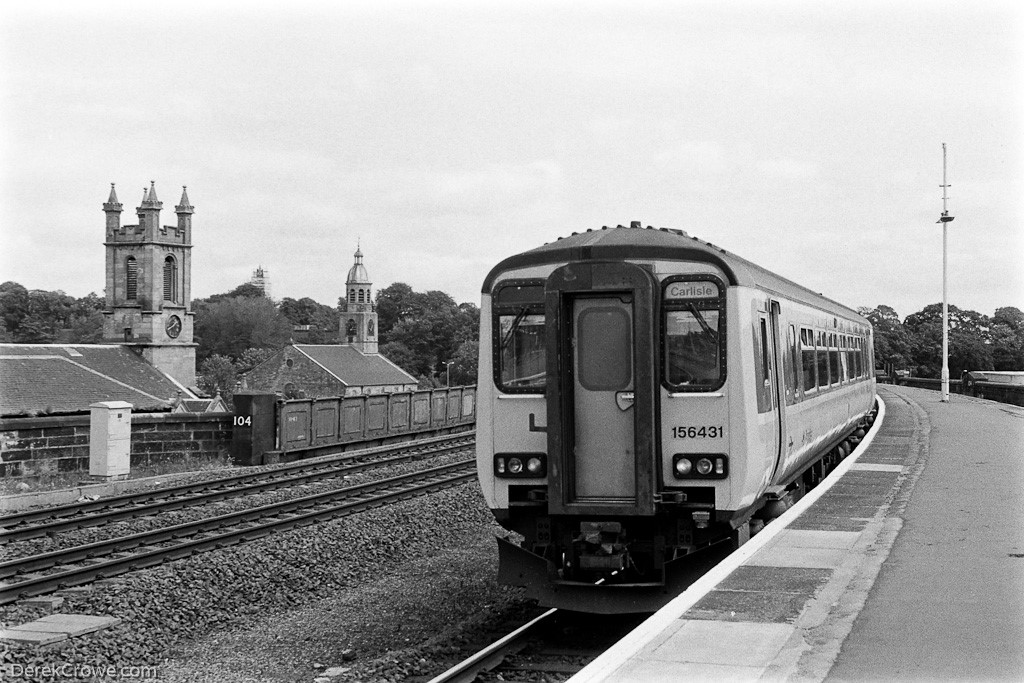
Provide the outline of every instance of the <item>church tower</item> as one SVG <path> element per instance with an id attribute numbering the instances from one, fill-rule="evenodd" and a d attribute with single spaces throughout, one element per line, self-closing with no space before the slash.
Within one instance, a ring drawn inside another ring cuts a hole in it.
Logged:
<path id="1" fill-rule="evenodd" d="M 190 304 L 192 207 L 184 187 L 179 205 L 175 206 L 177 226 L 160 226 L 160 212 L 163 205 L 156 194 L 154 181 L 149 188 L 144 188 L 141 204 L 136 210 L 139 222 L 135 225 L 120 225 L 122 206 L 118 199 L 112 182 L 109 200 L 103 204 L 106 220 L 106 309 L 104 313 L 104 342 L 128 345 L 159 369 L 187 388 L 196 385 L 195 350 L 197 345 L 193 341 L 193 314 Z"/>
<path id="2" fill-rule="evenodd" d="M 377 315 L 371 294 L 371 283 L 364 265 L 362 251 L 358 246 L 355 255 L 355 263 L 349 271 L 346 281 L 346 291 L 345 302 L 341 309 L 341 316 L 339 328 L 339 343 L 352 345 L 364 353 L 378 354 L 377 327 Z"/>

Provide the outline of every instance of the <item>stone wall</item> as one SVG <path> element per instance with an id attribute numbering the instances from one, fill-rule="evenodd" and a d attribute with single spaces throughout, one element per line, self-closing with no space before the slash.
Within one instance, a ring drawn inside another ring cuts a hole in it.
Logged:
<path id="1" fill-rule="evenodd" d="M 90 415 L 0 419 L 0 478 L 16 481 L 31 481 L 62 474 L 89 476 Z M 232 414 L 149 414 L 132 414 L 131 441 L 131 468 L 171 472 L 178 461 L 188 461 L 191 469 L 201 468 L 204 462 L 223 463 L 229 458 L 232 433 Z"/>

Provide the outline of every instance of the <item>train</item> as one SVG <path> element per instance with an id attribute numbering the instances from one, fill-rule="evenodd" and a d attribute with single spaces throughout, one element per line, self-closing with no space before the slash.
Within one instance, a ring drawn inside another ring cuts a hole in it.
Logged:
<path id="1" fill-rule="evenodd" d="M 495 519 L 510 534 L 499 538 L 499 582 L 526 587 L 526 595 L 552 607 L 603 614 L 654 611 L 789 507 L 844 457 L 870 424 L 876 411 L 872 328 L 869 321 L 851 309 L 683 231 L 632 224 L 586 230 L 502 260 L 487 275 L 482 288 L 476 439 L 477 473 L 484 497 Z"/>

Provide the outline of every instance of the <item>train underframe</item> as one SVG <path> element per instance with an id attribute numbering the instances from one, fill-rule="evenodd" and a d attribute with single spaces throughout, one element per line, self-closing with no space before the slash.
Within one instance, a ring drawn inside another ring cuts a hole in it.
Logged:
<path id="1" fill-rule="evenodd" d="M 527 594 L 542 604 L 572 610 L 607 614 L 656 611 L 731 553 L 773 519 L 781 515 L 832 470 L 855 447 L 873 420 L 873 410 L 854 430 L 834 440 L 822 454 L 782 486 L 772 488 L 747 509 L 736 511 L 714 510 L 714 502 L 693 502 L 694 496 L 684 491 L 664 492 L 653 516 L 600 517 L 547 514 L 546 490 L 532 485 L 509 494 L 515 501 L 507 510 L 494 511 L 497 519 L 505 528 L 524 537 L 521 543 L 498 537 L 500 582 L 525 587 Z"/>

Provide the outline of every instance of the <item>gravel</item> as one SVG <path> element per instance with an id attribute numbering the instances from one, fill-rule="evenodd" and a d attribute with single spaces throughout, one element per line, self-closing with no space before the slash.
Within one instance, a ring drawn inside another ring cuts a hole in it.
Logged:
<path id="1" fill-rule="evenodd" d="M 211 504 L 167 511 L 155 515 L 63 532 L 52 537 L 47 536 L 18 542 L 5 547 L 4 560 L 11 560 L 31 555 L 40 554 L 200 520 L 306 496 L 456 462 L 472 456 L 466 451 L 430 457 L 426 460 L 395 464 L 374 468 L 339 478 L 326 479 L 216 502 Z"/>
<path id="2" fill-rule="evenodd" d="M 109 614 L 124 620 L 120 626 L 42 649 L 18 648 L 0 652 L 0 662 L 25 664 L 156 665 L 163 681 L 309 681 L 327 672 L 336 680 L 400 680 L 444 653 L 443 632 L 516 611 L 525 603 L 518 591 L 497 586 L 494 535 L 499 532 L 474 482 L 438 493 L 216 551 L 102 582 L 83 592 L 68 592 L 60 613 Z M 0 623 L 7 627 L 39 617 L 38 611 L 10 605 L 0 610 Z"/>

